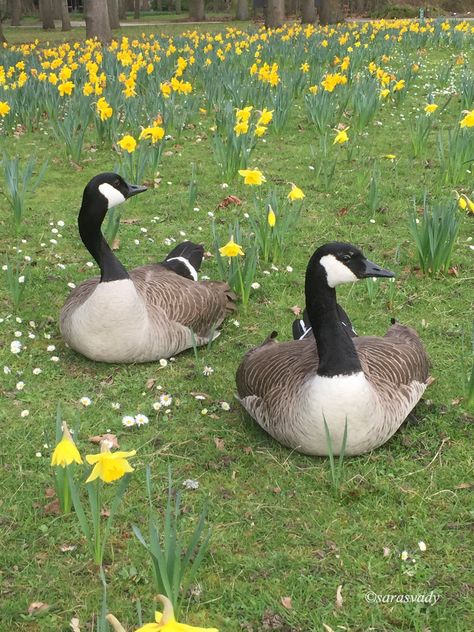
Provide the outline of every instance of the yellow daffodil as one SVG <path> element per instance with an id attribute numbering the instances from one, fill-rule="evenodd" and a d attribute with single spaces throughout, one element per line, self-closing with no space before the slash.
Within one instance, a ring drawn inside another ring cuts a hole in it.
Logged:
<path id="1" fill-rule="evenodd" d="M 174 615 L 173 607 L 170 600 L 165 595 L 158 595 L 157 597 L 164 606 L 163 613 L 155 612 L 155 623 L 148 623 L 136 630 L 136 632 L 220 632 L 215 628 L 205 628 L 193 626 L 177 622 Z M 107 620 L 112 626 L 115 632 L 125 632 L 124 628 L 116 618 L 112 615 L 108 613 Z"/>
<path id="2" fill-rule="evenodd" d="M 96 105 L 96 110 L 99 115 L 101 120 L 104 121 L 112 117 L 113 112 L 112 108 L 103 96 L 98 101 Z"/>
<path id="3" fill-rule="evenodd" d="M 163 138 L 165 133 L 163 128 L 159 126 L 154 126 L 152 127 L 144 128 L 141 132 L 139 138 L 142 139 L 150 139 L 154 145 L 158 140 L 159 142 Z"/>
<path id="4" fill-rule="evenodd" d="M 403 90 L 405 87 L 405 80 L 402 79 L 402 80 L 397 81 L 393 87 L 393 90 L 394 92 Z"/>
<path id="5" fill-rule="evenodd" d="M 460 209 L 464 210 L 468 209 L 471 213 L 474 213 L 474 203 L 467 195 L 463 194 L 459 196 L 458 197 L 458 204 Z"/>
<path id="6" fill-rule="evenodd" d="M 308 73 L 309 69 L 310 68 L 308 63 L 306 62 L 305 62 L 301 64 L 300 69 L 303 73 Z"/>
<path id="7" fill-rule="evenodd" d="M 241 134 L 245 134 L 247 133 L 249 129 L 249 124 L 245 121 L 238 121 L 234 127 L 234 130 L 237 136 L 240 136 Z"/>
<path id="8" fill-rule="evenodd" d="M 380 98 L 385 98 L 390 94 L 390 90 L 386 88 L 382 90 L 381 90 L 380 94 Z"/>
<path id="9" fill-rule="evenodd" d="M 268 210 L 267 220 L 270 227 L 272 228 L 275 226 L 276 222 L 276 216 L 271 206 L 272 205 L 269 205 Z"/>
<path id="10" fill-rule="evenodd" d="M 255 135 L 258 137 L 260 137 L 264 135 L 267 130 L 267 126 L 257 125 L 255 129 Z"/>
<path id="11" fill-rule="evenodd" d="M 347 133 L 348 127 L 346 128 L 341 130 L 337 132 L 336 136 L 333 142 L 333 144 L 341 144 L 341 145 L 347 142 L 348 142 L 349 138 Z"/>
<path id="12" fill-rule="evenodd" d="M 470 111 L 465 111 L 465 115 L 463 119 L 460 122 L 460 126 L 461 128 L 468 127 L 473 127 L 474 125 L 474 109 Z"/>
<path id="13" fill-rule="evenodd" d="M 236 115 L 236 119 L 238 123 L 241 122 L 248 122 L 248 121 L 250 117 L 253 106 L 247 106 L 241 110 L 237 110 Z"/>
<path id="14" fill-rule="evenodd" d="M 319 89 L 317 85 L 313 85 L 309 87 L 309 90 L 311 94 L 316 95 Z"/>
<path id="15" fill-rule="evenodd" d="M 136 140 L 130 135 L 125 135 L 123 138 L 118 141 L 118 145 L 125 151 L 129 153 L 133 153 L 135 151 L 137 144 Z"/>
<path id="16" fill-rule="evenodd" d="M 302 200 L 306 197 L 302 190 L 293 183 L 291 183 L 292 188 L 288 195 L 288 200 L 293 201 Z"/>
<path id="17" fill-rule="evenodd" d="M 244 184 L 252 186 L 259 186 L 266 181 L 265 177 L 259 169 L 255 169 L 251 170 L 247 169 L 245 170 L 239 170 L 238 172 L 244 179 Z"/>
<path id="18" fill-rule="evenodd" d="M 393 162 L 395 160 L 396 156 L 395 154 L 386 154 L 382 157 Z"/>
<path id="19" fill-rule="evenodd" d="M 82 464 L 83 462 L 79 452 L 74 442 L 66 423 L 64 421 L 62 426 L 63 430 L 63 436 L 55 448 L 51 460 L 51 466 L 60 466 L 64 468 L 72 464 L 73 463 Z"/>
<path id="20" fill-rule="evenodd" d="M 59 93 L 62 97 L 66 95 L 70 96 L 75 86 L 73 82 L 69 81 L 64 82 L 58 85 L 58 89 Z"/>
<path id="21" fill-rule="evenodd" d="M 4 102 L 0 101 L 0 116 L 4 117 L 6 115 L 10 112 L 10 105 L 6 102 Z"/>
<path id="22" fill-rule="evenodd" d="M 437 104 L 431 103 L 425 105 L 424 110 L 425 111 L 427 115 L 429 115 L 433 113 L 437 110 L 439 106 Z"/>
<path id="23" fill-rule="evenodd" d="M 257 126 L 266 126 L 272 121 L 273 115 L 273 110 L 270 111 L 265 108 L 261 111 L 259 118 L 257 122 Z"/>
<path id="24" fill-rule="evenodd" d="M 465 210 L 467 207 L 467 203 L 464 197 L 462 196 L 460 196 L 458 200 L 458 205 L 461 210 Z"/>
<path id="25" fill-rule="evenodd" d="M 91 465 L 95 465 L 86 483 L 91 482 L 99 478 L 105 482 L 110 483 L 123 477 L 126 473 L 135 471 L 126 460 L 136 454 L 135 450 L 127 452 L 119 451 L 112 453 L 108 448 L 106 442 L 102 442 L 101 447 L 101 453 L 93 455 L 86 455 L 86 461 Z"/>
<path id="26" fill-rule="evenodd" d="M 239 255 L 242 256 L 245 254 L 240 245 L 236 244 L 233 239 L 232 235 L 230 241 L 224 246 L 219 249 L 220 255 L 228 257 L 234 257 Z"/>

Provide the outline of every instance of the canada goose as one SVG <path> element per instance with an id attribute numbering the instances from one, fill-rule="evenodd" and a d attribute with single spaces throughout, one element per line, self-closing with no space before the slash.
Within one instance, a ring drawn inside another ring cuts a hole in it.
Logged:
<path id="1" fill-rule="evenodd" d="M 234 297 L 227 284 L 220 282 L 197 282 L 197 273 L 203 257 L 203 247 L 189 242 L 178 244 L 162 263 L 141 266 L 128 272 L 109 247 L 100 230 L 107 211 L 132 196 L 145 191 L 146 187 L 128 184 L 116 173 L 103 173 L 92 178 L 85 188 L 78 219 L 79 231 L 82 241 L 100 268 L 101 276 L 85 281 L 71 292 L 61 312 L 60 321 L 61 332 L 68 346 L 92 360 L 108 362 L 145 362 L 169 357 L 193 346 L 205 344 L 219 333 L 214 330 L 234 308 Z"/>
<path id="2" fill-rule="evenodd" d="M 393 323 L 384 337 L 365 336 L 352 338 L 342 323 L 337 307 L 335 286 L 367 277 L 394 277 L 393 273 L 367 260 L 359 249 L 350 244 L 334 242 L 318 248 L 312 256 L 307 267 L 305 285 L 306 307 L 314 336 L 277 345 L 274 333 L 260 346 L 247 353 L 238 369 L 236 378 L 239 401 L 260 426 L 282 444 L 306 454 L 328 455 L 325 421 L 329 430 L 334 455 L 340 452 L 347 419 L 347 434 L 346 455 L 357 455 L 379 447 L 393 435 L 418 401 L 429 383 L 429 362 L 421 341 L 414 329 Z"/>

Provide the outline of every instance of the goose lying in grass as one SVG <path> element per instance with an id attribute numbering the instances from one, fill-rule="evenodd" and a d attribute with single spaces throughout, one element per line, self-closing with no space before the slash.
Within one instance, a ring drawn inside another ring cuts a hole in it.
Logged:
<path id="1" fill-rule="evenodd" d="M 85 246 L 100 267 L 101 277 L 86 280 L 71 292 L 61 312 L 60 328 L 67 345 L 92 360 L 108 362 L 144 362 L 167 358 L 193 346 L 193 342 L 201 346 L 219 334 L 215 330 L 234 308 L 234 297 L 227 284 L 220 282 L 197 282 L 197 275 L 203 256 L 203 247 L 189 242 L 180 243 L 161 263 L 141 266 L 128 272 L 109 247 L 101 232 L 101 226 L 108 210 L 132 196 L 146 191 L 146 187 L 127 184 L 118 174 L 103 173 L 94 177 L 85 188 L 78 220 L 80 236 Z"/>
<path id="2" fill-rule="evenodd" d="M 305 282 L 306 307 L 313 335 L 304 339 L 277 344 L 274 333 L 260 346 L 247 353 L 238 369 L 236 378 L 239 401 L 260 426 L 282 444 L 306 454 L 328 455 L 325 421 L 330 432 L 333 454 L 340 453 L 347 419 L 347 441 L 345 454 L 357 455 L 381 446 L 394 434 L 419 400 L 430 382 L 428 358 L 418 335 L 412 328 L 393 323 L 384 337 L 351 337 L 348 327 L 343 325 L 337 305 L 335 286 L 367 277 L 394 277 L 393 273 L 367 260 L 359 249 L 349 244 L 334 242 L 318 248 L 309 261 Z"/>

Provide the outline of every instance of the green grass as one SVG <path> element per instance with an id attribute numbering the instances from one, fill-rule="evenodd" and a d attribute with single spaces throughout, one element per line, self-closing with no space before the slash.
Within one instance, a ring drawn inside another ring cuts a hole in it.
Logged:
<path id="1" fill-rule="evenodd" d="M 18 312 L 12 311 L 4 283 L 0 305 L 2 360 L 12 373 L 2 374 L 0 411 L 2 424 L 0 522 L 2 624 L 6 629 L 36 632 L 67 630 L 71 616 L 78 615 L 85 631 L 100 608 L 101 585 L 74 517 L 48 516 L 46 490 L 54 485 L 49 460 L 54 442 L 56 405 L 61 401 L 66 421 L 81 425 L 76 436 L 82 454 L 96 452 L 87 437 L 110 430 L 118 435 L 122 450 L 137 449 L 134 474 L 106 550 L 109 609 L 130 629 L 136 629 L 135 600 L 141 600 L 145 621 L 152 621 L 153 593 L 148 556 L 132 535 L 132 523 L 147 529 L 146 466 L 151 463 L 158 508 L 165 505 L 169 462 L 177 487 L 187 478 L 199 480 L 199 490 L 182 492 L 190 533 L 206 500 L 212 534 L 209 553 L 197 578 L 202 594 L 189 603 L 187 622 L 227 632 L 273 630 L 310 632 L 323 629 L 322 624 L 353 631 L 464 631 L 474 628 L 472 608 L 472 508 L 466 483 L 472 482 L 472 414 L 463 409 L 462 349 L 463 331 L 471 331 L 473 286 L 472 217 L 463 216 L 452 259 L 458 275 L 421 276 L 407 221 L 414 195 L 420 206 L 425 190 L 449 196 L 452 187 L 440 187 L 435 134 L 429 136 L 428 161 L 411 158 L 407 121 L 412 109 L 423 105 L 439 71 L 456 56 L 454 50 L 426 50 L 422 70 L 401 109 L 384 107 L 359 141 L 361 150 L 339 164 L 329 192 L 316 185 L 310 147 L 318 143 L 300 100 L 293 109 L 287 128 L 279 135 L 269 133 L 251 161 L 285 191 L 293 181 L 307 193 L 300 225 L 288 238 L 289 247 L 277 271 L 261 265 L 256 278 L 262 288 L 252 294 L 247 312 L 237 311 L 238 327 L 229 319 L 210 350 L 200 349 L 197 363 L 191 349 L 163 368 L 155 364 L 123 366 L 92 363 L 64 346 L 58 330 L 58 314 L 70 288 L 97 272 L 84 264 L 91 259 L 80 242 L 75 224 L 83 187 L 92 175 L 113 168 L 117 158 L 107 150 L 86 151 L 80 167 L 67 162 L 50 132 L 0 138 L 0 150 L 51 160 L 45 179 L 30 201 L 17 239 L 4 200 L 1 204 L 1 257 L 11 256 L 14 245 L 33 260 Z M 234 399 L 234 373 L 243 354 L 277 328 L 282 341 L 290 337 L 293 305 L 303 306 L 304 267 L 315 246 L 332 239 L 352 241 L 378 263 L 397 271 L 397 291 L 390 309 L 386 282 L 371 304 L 364 283 L 340 289 L 338 297 L 360 334 L 383 335 L 392 317 L 419 330 L 432 360 L 435 380 L 415 412 L 417 423 L 408 423 L 384 446 L 371 454 L 346 459 L 339 497 L 332 492 L 328 459 L 305 457 L 279 446 L 244 415 Z M 166 148 L 159 187 L 122 206 L 122 218 L 138 222 L 121 224 L 119 257 L 128 268 L 162 259 L 168 249 L 162 242 L 168 237 L 201 241 L 211 251 L 211 221 L 207 214 L 211 210 L 222 228 L 250 208 L 253 195 L 236 180 L 225 189 L 211 154 L 210 118 L 203 117 Z M 442 596 L 437 604 L 368 604 L 365 594 L 426 594 L 432 591 Z M 373 214 L 366 201 L 373 160 L 379 160 L 381 209 Z M 121 426 L 122 414 L 148 414 L 149 426 L 128 431 Z M 196 167 L 199 213 L 188 209 L 188 188 L 192 162 Z M 152 405 L 163 392 L 174 396 L 169 414 L 153 412 Z M 243 207 L 215 210 L 228 193 L 243 199 Z M 440 124 L 455 125 L 460 113 L 454 98 Z M 46 602 L 50 609 L 34 618 L 26 614 L 29 603 Z M 419 51 L 402 51 L 392 66 L 418 60 Z M 17 330 L 26 348 L 16 357 L 9 352 Z M 217 267 L 212 258 L 204 261 L 202 273 L 217 279 Z M 50 232 L 60 219 L 65 222 L 61 239 Z M 335 608 L 337 586 L 342 585 L 343 607 Z M 83 409 L 78 400 L 87 394 L 93 405 Z M 292 609 L 283 608 L 281 598 L 292 597 Z M 395 164 L 381 157 L 389 152 L 398 155 Z M 201 373 L 206 364 L 215 370 L 208 378 Z M 424 554 L 417 549 L 420 539 L 428 545 Z M 399 559 L 403 549 L 410 553 L 409 562 Z M 74 551 L 61 552 L 62 545 L 75 545 Z M 222 400 L 232 404 L 229 412 L 221 409 Z M 204 402 L 194 399 L 197 392 L 207 394 Z"/>

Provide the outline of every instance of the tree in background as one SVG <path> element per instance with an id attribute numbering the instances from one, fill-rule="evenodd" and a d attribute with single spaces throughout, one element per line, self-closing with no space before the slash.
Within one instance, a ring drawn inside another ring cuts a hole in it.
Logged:
<path id="1" fill-rule="evenodd" d="M 284 0 L 268 0 L 265 9 L 265 28 L 277 28 L 283 25 L 285 17 L 285 5 Z"/>
<path id="2" fill-rule="evenodd" d="M 301 17 L 302 23 L 309 24 L 314 23 L 316 19 L 315 3 L 314 0 L 301 0 Z"/>
<path id="3" fill-rule="evenodd" d="M 107 0 L 108 11 L 110 28 L 113 29 L 111 30 L 120 28 L 119 9 L 119 0 Z"/>
<path id="4" fill-rule="evenodd" d="M 71 30 L 71 25 L 68 8 L 68 4 L 67 0 L 55 0 L 55 16 L 61 19 L 62 27 L 62 31 L 67 31 Z"/>
<path id="5" fill-rule="evenodd" d="M 9 5 L 10 5 L 11 19 L 11 26 L 19 26 L 21 22 L 22 8 L 22 4 L 21 0 L 10 0 Z"/>
<path id="6" fill-rule="evenodd" d="M 236 7 L 236 20 L 248 20 L 249 18 L 249 11 L 248 0 L 237 0 Z"/>
<path id="7" fill-rule="evenodd" d="M 109 19 L 107 3 L 103 0 L 86 0 L 84 6 L 86 26 L 86 38 L 92 38 L 96 37 L 102 41 L 107 42 L 111 40 L 112 36 Z"/>
<path id="8" fill-rule="evenodd" d="M 189 0 L 189 18 L 194 21 L 205 21 L 204 0 Z"/>
<path id="9" fill-rule="evenodd" d="M 321 25 L 334 24 L 343 20 L 342 0 L 320 0 L 319 5 L 319 20 Z"/>
<path id="10" fill-rule="evenodd" d="M 54 15 L 53 4 L 52 0 L 39 0 L 39 9 L 41 17 L 42 23 L 42 28 L 45 30 L 55 30 Z"/>

